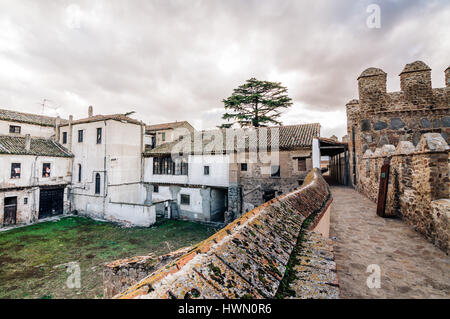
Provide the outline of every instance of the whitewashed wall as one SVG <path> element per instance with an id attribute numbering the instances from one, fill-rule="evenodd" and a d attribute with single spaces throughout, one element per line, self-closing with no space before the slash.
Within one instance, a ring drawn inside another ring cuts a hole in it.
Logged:
<path id="1" fill-rule="evenodd" d="M 16 225 L 32 223 L 38 221 L 40 190 L 39 186 L 50 185 L 61 185 L 69 184 L 71 180 L 71 158 L 55 157 L 45 157 L 25 155 L 6 155 L 2 154 L 0 157 L 0 188 L 27 187 L 22 190 L 4 190 L 0 192 L 0 228 L 3 224 L 4 214 L 4 197 L 17 197 L 17 206 Z M 11 163 L 21 163 L 21 176 L 17 179 L 11 179 Z M 42 173 L 43 163 L 51 163 L 51 173 L 49 178 L 42 177 Z M 68 200 L 67 187 L 64 194 L 64 213 L 70 212 L 70 204 Z M 25 205 L 25 197 L 28 201 Z"/>
<path id="2" fill-rule="evenodd" d="M 190 155 L 188 159 L 188 175 L 163 175 L 153 174 L 153 158 L 151 157 L 145 158 L 144 163 L 144 181 L 150 183 L 188 184 L 195 185 L 200 185 L 222 187 L 227 187 L 229 184 L 229 159 L 228 155 L 206 155 L 202 156 L 198 155 Z M 209 166 L 210 175 L 205 175 L 204 172 L 204 166 Z"/>
<path id="3" fill-rule="evenodd" d="M 156 222 L 156 213 L 155 206 L 149 206 L 137 205 L 122 203 L 108 203 L 107 208 L 105 215 L 105 219 L 123 224 L 134 226 L 148 227 Z"/>
<path id="4" fill-rule="evenodd" d="M 135 219 L 139 225 L 146 224 L 142 220 L 148 220 L 145 209 L 138 205 L 143 205 L 146 197 L 146 191 L 141 182 L 142 168 L 143 128 L 139 125 L 112 120 L 72 125 L 72 144 L 67 146 L 71 147 L 72 152 L 75 156 L 73 163 L 73 197 L 74 209 L 87 216 L 114 221 L 126 221 L 132 225 Z M 98 172 L 101 177 L 100 194 L 95 194 L 95 177 Z M 102 128 L 102 144 L 97 144 L 97 128 Z M 83 142 L 78 142 L 78 130 L 83 130 Z M 82 168 L 81 182 L 78 181 L 79 164 Z M 61 132 L 68 132 L 68 126 L 61 128 Z M 120 204 L 110 204 L 111 201 Z M 68 133 L 68 144 L 70 139 Z"/>
<path id="5" fill-rule="evenodd" d="M 2 168 L 0 171 L 0 188 L 21 187 L 44 185 L 53 185 L 65 183 L 70 183 L 71 179 L 71 158 L 61 157 L 46 157 L 26 155 L 8 155 L 2 154 L 0 157 L 0 167 Z M 21 163 L 21 176 L 17 179 L 11 179 L 11 163 Z M 42 177 L 43 163 L 51 163 L 51 174 L 49 178 Z"/>
<path id="6" fill-rule="evenodd" d="M 43 126 L 25 123 L 15 122 L 10 121 L 0 120 L 0 135 L 23 136 L 29 134 L 33 137 L 38 137 L 49 138 L 56 133 L 54 127 Z M 20 126 L 21 128 L 21 134 L 9 133 L 9 125 Z"/>
<path id="7" fill-rule="evenodd" d="M 188 175 L 189 179 L 188 182 L 189 184 L 200 185 L 215 186 L 226 187 L 229 185 L 229 155 L 190 155 L 189 158 L 189 171 Z M 204 166 L 209 166 L 209 175 L 204 175 Z"/>

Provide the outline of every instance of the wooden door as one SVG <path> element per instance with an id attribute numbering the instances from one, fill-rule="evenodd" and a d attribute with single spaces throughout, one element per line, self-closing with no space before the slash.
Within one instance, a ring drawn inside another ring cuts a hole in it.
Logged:
<path id="1" fill-rule="evenodd" d="M 5 198 L 4 211 L 4 223 L 3 221 L 4 226 L 17 224 L 16 223 L 17 207 L 17 197 L 7 197 Z"/>

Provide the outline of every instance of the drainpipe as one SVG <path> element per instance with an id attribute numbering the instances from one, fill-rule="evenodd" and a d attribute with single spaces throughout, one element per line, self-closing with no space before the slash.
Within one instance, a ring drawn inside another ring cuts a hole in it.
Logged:
<path id="1" fill-rule="evenodd" d="M 102 138 L 105 144 L 104 147 L 104 201 L 103 205 L 104 207 L 104 213 L 105 215 L 106 208 L 107 196 L 108 192 L 107 187 L 107 144 L 107 122 L 105 119 L 104 124 L 104 130 Z"/>
<path id="2" fill-rule="evenodd" d="M 58 116 L 55 121 L 55 136 L 54 140 L 57 142 L 59 142 L 60 134 L 60 128 L 61 120 L 59 116 Z"/>

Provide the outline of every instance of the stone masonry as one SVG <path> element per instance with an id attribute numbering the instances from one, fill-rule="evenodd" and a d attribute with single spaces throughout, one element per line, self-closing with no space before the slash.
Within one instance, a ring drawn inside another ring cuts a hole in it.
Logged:
<path id="1" fill-rule="evenodd" d="M 349 143 L 351 182 L 354 187 L 374 201 L 377 201 L 380 169 L 386 159 L 390 161 L 391 167 L 386 212 L 387 216 L 397 216 L 402 218 L 444 251 L 449 251 L 449 234 L 450 230 L 448 226 L 449 210 L 448 202 L 449 190 L 448 144 L 450 140 L 450 67 L 445 70 L 446 84 L 445 88 L 432 88 L 431 69 L 421 60 L 406 65 L 400 75 L 400 92 L 387 92 L 385 72 L 378 68 L 367 68 L 358 78 L 359 100 L 351 100 L 347 105 L 347 119 Z"/>
<path id="2" fill-rule="evenodd" d="M 386 159 L 390 160 L 390 170 L 388 192 L 386 203 L 386 215 L 393 217 L 399 216 L 436 245 L 448 253 L 450 249 L 450 231 L 449 222 L 450 218 L 449 191 L 449 147 L 440 134 L 436 133 L 428 133 L 423 135 L 416 148 L 411 142 L 403 141 L 398 144 L 396 148 L 392 145 L 385 145 L 381 148 L 377 148 L 374 152 L 367 150 L 357 167 L 360 174 L 357 189 L 376 203 L 378 193 L 380 169 Z"/>
<path id="3" fill-rule="evenodd" d="M 431 75 L 431 69 L 423 62 L 417 61 L 406 65 L 400 75 L 401 92 L 387 92 L 386 81 L 386 73 L 378 68 L 368 68 L 358 78 L 359 100 L 351 100 L 347 105 L 347 125 L 349 141 L 351 180 L 354 187 L 358 184 L 361 172 L 356 170 L 356 166 L 361 160 L 364 153 L 369 149 L 373 152 L 376 148 L 388 144 L 396 146 L 401 141 L 410 141 L 415 147 L 419 143 L 421 135 L 427 133 L 439 133 L 450 144 L 450 66 L 445 72 L 447 85 L 443 88 L 432 88 Z"/>

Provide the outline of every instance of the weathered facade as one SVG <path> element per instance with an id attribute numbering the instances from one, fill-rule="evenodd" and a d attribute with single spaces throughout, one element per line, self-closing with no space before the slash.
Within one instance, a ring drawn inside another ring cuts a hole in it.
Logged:
<path id="1" fill-rule="evenodd" d="M 155 207 L 151 205 L 146 205 L 146 189 L 142 181 L 143 177 L 142 153 L 144 149 L 144 138 L 145 124 L 139 121 L 120 114 L 106 115 L 94 115 L 90 106 L 87 118 L 80 119 L 75 121 L 70 117 L 68 123 L 60 126 L 58 136 L 60 143 L 68 148 L 74 155 L 72 173 L 71 194 L 72 209 L 80 214 L 86 215 L 91 217 L 130 225 L 149 226 L 155 222 Z"/>
<path id="2" fill-rule="evenodd" d="M 53 140 L 41 138 L 32 138 L 29 134 L 25 136 L 10 136 L 0 135 L 0 182 L 0 227 L 18 225 L 30 224 L 40 219 L 70 212 L 71 208 L 67 187 L 71 181 L 71 169 L 73 156 L 69 151 Z"/>
<path id="3" fill-rule="evenodd" d="M 218 130 L 197 132 L 187 121 L 149 125 L 122 114 L 94 115 L 93 107 L 89 107 L 87 117 L 75 120 L 71 116 L 66 120 L 4 110 L 0 112 L 0 120 L 6 121 L 3 129 L 10 131 L 9 136 L 19 138 L 25 132 L 42 135 L 42 140 L 59 146 L 70 154 L 71 158 L 67 175 L 65 197 L 69 211 L 99 219 L 117 222 L 129 225 L 148 226 L 155 222 L 157 214 L 165 217 L 226 224 L 257 206 L 279 195 L 296 189 L 302 182 L 308 171 L 313 168 L 314 157 L 313 150 L 314 139 L 320 135 L 320 124 L 293 125 L 269 128 Z M 316 168 L 320 166 L 320 154 L 315 152 Z M 13 124 L 21 122 L 21 128 Z M 181 143 L 183 149 L 177 150 Z M 200 136 L 200 144 L 196 139 Z"/>
<path id="4" fill-rule="evenodd" d="M 184 134 L 180 134 L 181 138 L 170 143 L 166 143 L 145 153 L 145 182 L 153 184 L 152 202 L 169 201 L 166 206 L 166 214 L 172 217 L 210 222 L 227 222 L 279 195 L 296 189 L 302 182 L 308 171 L 312 169 L 312 140 L 320 134 L 320 124 L 307 124 L 278 127 L 242 130 L 218 130 Z M 183 156 L 178 156 L 181 151 Z"/>
<path id="5" fill-rule="evenodd" d="M 145 128 L 145 137 L 144 141 L 146 150 L 150 150 L 154 148 L 163 144 L 172 142 L 178 139 L 182 135 L 191 133 L 196 132 L 194 128 L 189 122 L 185 121 L 178 121 L 180 122 L 160 123 L 162 124 L 147 125 Z"/>
<path id="6" fill-rule="evenodd" d="M 424 62 L 418 61 L 405 66 L 400 76 L 401 91 L 388 93 L 386 89 L 386 73 L 376 68 L 370 68 L 364 71 L 358 79 L 359 91 L 359 100 L 352 100 L 347 105 L 351 182 L 353 186 L 373 200 L 377 201 L 381 165 L 386 160 L 390 163 L 391 167 L 386 208 L 386 214 L 390 216 L 400 216 L 417 230 L 443 249 L 448 251 L 450 209 L 448 205 L 449 191 L 449 172 L 448 145 L 450 137 L 450 98 L 449 67 L 446 71 L 446 88 L 432 88 L 431 79 L 431 70 Z"/>

